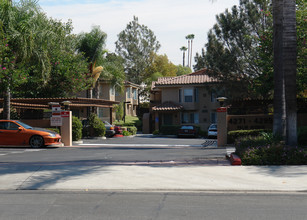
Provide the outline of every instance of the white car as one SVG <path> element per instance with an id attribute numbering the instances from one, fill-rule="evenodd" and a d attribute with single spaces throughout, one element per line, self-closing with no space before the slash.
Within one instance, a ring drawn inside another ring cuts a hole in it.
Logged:
<path id="1" fill-rule="evenodd" d="M 208 138 L 217 138 L 217 124 L 211 124 L 208 129 Z"/>

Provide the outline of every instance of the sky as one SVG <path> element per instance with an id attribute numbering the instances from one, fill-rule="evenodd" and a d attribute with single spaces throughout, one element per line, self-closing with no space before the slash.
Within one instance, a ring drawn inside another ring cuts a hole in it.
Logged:
<path id="1" fill-rule="evenodd" d="M 207 41 L 207 34 L 216 22 L 216 15 L 224 12 L 226 9 L 239 4 L 239 0 L 39 0 L 39 4 L 48 17 L 67 22 L 71 18 L 74 29 L 73 33 L 78 34 L 82 32 L 90 32 L 93 25 L 99 25 L 102 31 L 104 31 L 107 35 L 106 49 L 111 52 L 115 52 L 115 42 L 118 38 L 118 34 L 125 29 L 127 24 L 133 20 L 133 16 L 138 17 L 140 25 L 145 25 L 153 31 L 161 45 L 161 49 L 157 53 L 162 55 L 166 54 L 171 62 L 178 65 L 183 63 L 183 56 L 180 50 L 182 46 L 187 46 L 187 41 L 185 37 L 190 34 L 194 34 L 193 47 L 193 59 L 197 51 L 201 54 L 201 51 Z"/>

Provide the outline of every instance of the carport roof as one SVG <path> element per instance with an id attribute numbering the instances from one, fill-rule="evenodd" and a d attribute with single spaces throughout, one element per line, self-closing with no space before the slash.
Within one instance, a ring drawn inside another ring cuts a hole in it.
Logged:
<path id="1" fill-rule="evenodd" d="M 98 107 L 113 108 L 113 104 L 119 104 L 119 102 L 117 101 L 113 101 L 101 99 L 97 99 L 85 98 L 78 97 L 76 98 L 11 98 L 11 104 L 16 107 L 19 108 L 40 109 L 48 109 L 49 107 L 49 103 L 51 102 L 60 103 L 64 101 L 69 101 L 71 102 L 70 106 L 87 107 L 93 106 L 94 107 Z M 0 103 L 4 102 L 4 98 L 0 98 Z"/>
<path id="2" fill-rule="evenodd" d="M 183 107 L 182 105 L 179 105 L 169 101 L 170 102 L 165 102 L 156 106 L 153 106 L 152 109 L 154 111 L 180 111 L 184 108 Z"/>

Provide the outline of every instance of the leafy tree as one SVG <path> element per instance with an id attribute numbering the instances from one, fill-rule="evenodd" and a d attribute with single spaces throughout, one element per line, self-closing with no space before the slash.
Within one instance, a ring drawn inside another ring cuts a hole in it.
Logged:
<path id="1" fill-rule="evenodd" d="M 151 56 L 153 56 L 151 65 L 146 69 L 146 75 L 149 76 L 153 75 L 153 74 L 158 72 L 162 74 L 161 75 L 165 77 L 172 76 L 176 76 L 177 70 L 176 66 L 172 63 L 169 60 L 167 56 L 168 55 L 160 55 L 154 54 Z"/>
<path id="2" fill-rule="evenodd" d="M 31 59 L 30 61 L 23 65 L 23 68 L 29 70 L 29 74 L 27 82 L 19 86 L 18 90 L 15 94 L 16 96 L 25 97 L 66 97 L 78 92 L 87 89 L 91 84 L 92 80 L 88 72 L 88 64 L 81 53 L 76 53 L 76 36 L 71 34 L 72 28 L 71 22 L 65 23 L 47 18 L 43 13 L 41 16 L 40 29 L 46 29 L 50 35 L 46 36 L 45 39 L 49 42 L 43 47 L 49 59 L 49 68 L 50 72 L 47 77 L 43 78 L 41 76 L 37 71 L 37 66 L 36 59 Z"/>
<path id="3" fill-rule="evenodd" d="M 5 46 L 8 45 L 8 49 L 1 49 L 5 55 L 4 60 L 10 60 L 10 65 L 7 67 L 3 66 L 2 69 L 7 71 L 6 77 L 1 77 L 4 87 L 4 117 L 9 120 L 10 116 L 10 100 L 11 92 L 20 81 L 15 79 L 19 77 L 17 73 L 21 70 L 22 64 L 26 64 L 31 60 L 36 60 L 37 67 L 36 69 L 40 76 L 44 79 L 49 76 L 50 71 L 49 58 L 46 53 L 45 47 L 48 43 L 45 38 L 50 33 L 45 29 L 39 29 L 41 20 L 40 10 L 36 2 L 30 0 L 21 1 L 17 4 L 7 0 L 0 0 L 0 15 L 1 37 L 4 41 Z M 21 76 L 22 79 L 25 76 Z"/>
<path id="4" fill-rule="evenodd" d="M 101 79 L 102 78 L 111 82 L 111 85 L 114 85 L 117 91 L 122 92 L 125 79 L 125 75 L 124 68 L 123 64 L 124 62 L 123 58 L 119 56 L 114 53 L 107 53 L 106 57 L 103 60 L 102 64 L 104 68 L 102 72 L 103 72 Z"/>
<path id="5" fill-rule="evenodd" d="M 177 70 L 176 74 L 177 76 L 184 75 L 191 73 L 192 73 L 192 69 L 191 71 L 190 67 L 179 65 L 177 66 Z"/>
<path id="6" fill-rule="evenodd" d="M 157 40 L 154 32 L 144 25 L 139 24 L 138 18 L 134 16 L 133 20 L 127 24 L 126 29 L 119 33 L 118 38 L 116 42 L 116 51 L 119 55 L 123 57 L 126 75 L 126 79 L 134 83 L 140 84 L 146 77 L 144 73 L 147 68 L 151 65 L 153 56 L 151 55 L 156 53 L 160 47 L 160 44 Z"/>
<path id="7" fill-rule="evenodd" d="M 197 54 L 196 59 L 197 64 L 193 67 L 199 69 L 206 67 L 212 70 L 212 75 L 223 81 L 228 89 L 232 93 L 227 96 L 240 95 L 252 96 L 253 94 L 250 88 L 253 87 L 253 80 L 261 74 L 263 70 L 257 63 L 259 56 L 257 49 L 259 42 L 259 37 L 262 32 L 272 26 L 272 20 L 263 15 L 262 10 L 268 11 L 268 0 L 241 0 L 239 6 L 233 6 L 231 11 L 226 10 L 225 12 L 217 16 L 217 22 L 208 34 L 208 42 L 205 46 L 206 50 L 202 51 L 202 55 Z M 264 97 L 267 97 L 267 94 L 260 94 Z"/>

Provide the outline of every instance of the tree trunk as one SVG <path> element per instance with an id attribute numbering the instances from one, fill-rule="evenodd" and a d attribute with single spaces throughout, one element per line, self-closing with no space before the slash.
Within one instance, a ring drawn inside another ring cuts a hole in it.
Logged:
<path id="1" fill-rule="evenodd" d="M 11 96 L 10 87 L 8 84 L 6 90 L 4 93 L 4 116 L 3 114 L 4 119 L 10 120 L 10 100 Z"/>
<path id="2" fill-rule="evenodd" d="M 186 65 L 190 66 L 190 62 L 189 64 L 190 58 L 189 59 L 190 56 L 190 40 L 188 40 L 188 64 Z"/>
<path id="3" fill-rule="evenodd" d="M 185 51 L 183 51 L 183 68 L 185 65 Z"/>
<path id="4" fill-rule="evenodd" d="M 274 41 L 274 119 L 273 130 L 274 134 L 281 135 L 288 145 L 295 146 L 297 143 L 297 118 L 296 83 L 296 23 L 295 0 L 273 0 L 273 11 L 274 33 L 273 39 Z"/>
<path id="5" fill-rule="evenodd" d="M 190 47 L 191 45 L 190 54 L 190 67 L 191 69 L 192 57 L 192 44 L 193 40 L 191 40 Z"/>
<path id="6" fill-rule="evenodd" d="M 285 86 L 286 110 L 287 121 L 286 126 L 287 130 L 286 143 L 291 146 L 297 146 L 297 89 L 296 84 L 297 52 L 296 48 L 297 44 L 296 33 L 296 4 L 295 0 L 284 0 L 284 16 L 283 23 L 284 21 L 283 36 L 284 39 L 283 50 L 284 57 L 283 55 Z"/>
<path id="7" fill-rule="evenodd" d="M 283 60 L 283 56 L 282 52 L 283 46 L 283 36 L 282 38 L 283 27 L 282 23 L 283 17 L 283 0 L 273 0 L 273 9 L 274 31 L 273 36 L 274 58 L 274 103 L 273 101 L 274 107 L 273 134 L 280 136 L 285 140 L 286 136 L 286 115 L 285 90 Z"/>

